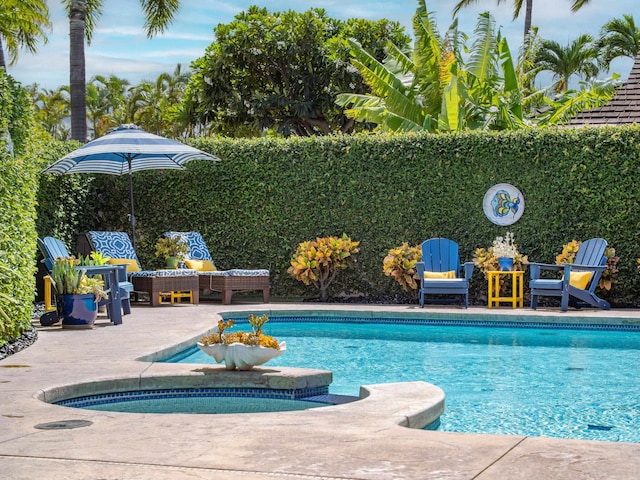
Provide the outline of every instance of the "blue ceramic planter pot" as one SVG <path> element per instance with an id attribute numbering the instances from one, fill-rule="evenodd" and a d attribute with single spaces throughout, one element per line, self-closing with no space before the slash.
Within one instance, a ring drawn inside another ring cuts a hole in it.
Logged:
<path id="1" fill-rule="evenodd" d="M 503 271 L 508 271 L 512 270 L 513 266 L 513 264 L 514 258 L 501 257 L 497 260 L 499 260 L 500 269 Z"/>
<path id="2" fill-rule="evenodd" d="M 62 324 L 63 328 L 92 328 L 97 317 L 97 313 L 98 305 L 93 294 L 66 294 L 64 295 L 57 295 L 56 299 L 58 307 L 58 312 L 62 320 Z"/>

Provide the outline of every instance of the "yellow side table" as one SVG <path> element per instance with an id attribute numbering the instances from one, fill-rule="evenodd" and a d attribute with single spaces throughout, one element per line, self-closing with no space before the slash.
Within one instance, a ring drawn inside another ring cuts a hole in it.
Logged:
<path id="1" fill-rule="evenodd" d="M 488 279 L 488 308 L 499 307 L 501 302 L 511 302 L 512 308 L 523 307 L 523 295 L 524 271 L 487 271 Z M 512 280 L 511 285 L 511 297 L 500 297 L 500 275 L 508 276 L 510 275 Z"/>

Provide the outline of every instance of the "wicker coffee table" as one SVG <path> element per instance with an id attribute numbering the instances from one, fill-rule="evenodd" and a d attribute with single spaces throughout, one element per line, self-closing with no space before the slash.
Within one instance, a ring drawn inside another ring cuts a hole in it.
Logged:
<path id="1" fill-rule="evenodd" d="M 147 276 L 132 276 L 131 279 L 134 287 L 134 291 L 139 292 L 147 292 L 150 297 L 150 304 L 155 307 L 160 305 L 160 292 L 183 291 L 192 291 L 193 304 L 199 304 L 199 292 L 198 275 L 194 271 L 194 275 L 179 275 L 173 276 L 169 275 Z"/>

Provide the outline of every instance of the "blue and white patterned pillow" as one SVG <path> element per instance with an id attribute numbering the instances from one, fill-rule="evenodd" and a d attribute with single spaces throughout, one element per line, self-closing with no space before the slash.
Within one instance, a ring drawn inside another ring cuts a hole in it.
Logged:
<path id="1" fill-rule="evenodd" d="M 106 256 L 116 259 L 135 259 L 140 269 L 142 269 L 138 258 L 128 235 L 126 232 L 92 231 L 88 232 L 89 238 L 94 250 L 99 252 Z"/>

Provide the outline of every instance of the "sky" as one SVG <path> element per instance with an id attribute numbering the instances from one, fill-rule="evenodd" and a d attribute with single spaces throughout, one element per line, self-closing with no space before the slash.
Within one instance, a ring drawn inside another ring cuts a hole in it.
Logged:
<path id="1" fill-rule="evenodd" d="M 155 80 L 162 72 L 172 73 L 179 62 L 187 70 L 192 61 L 204 55 L 206 48 L 215 40 L 214 30 L 217 25 L 231 22 L 237 14 L 255 4 L 272 12 L 290 10 L 305 11 L 311 8 L 324 8 L 330 17 L 341 19 L 360 18 L 375 20 L 385 18 L 401 23 L 407 34 L 412 35 L 412 18 L 418 5 L 417 0 L 316 0 L 310 1 L 274 0 L 268 1 L 182 0 L 180 11 L 164 34 L 148 39 L 143 30 L 144 19 L 138 0 L 105 0 L 102 14 L 90 45 L 85 47 L 87 83 L 95 75 L 113 75 L 127 79 L 133 86 L 144 80 Z M 533 25 L 538 27 L 540 36 L 566 45 L 582 33 L 598 34 L 602 25 L 611 19 L 630 13 L 640 24 L 640 2 L 636 0 L 594 0 L 575 14 L 570 10 L 571 0 L 533 0 Z M 17 64 L 8 67 L 8 72 L 25 86 L 37 83 L 41 88 L 52 89 L 69 84 L 69 23 L 60 0 L 47 0 L 53 25 L 46 45 L 41 45 L 35 55 L 21 50 Z M 475 5 L 462 10 L 458 15 L 460 30 L 472 36 L 480 12 L 490 11 L 515 54 L 520 45 L 523 35 L 524 8 L 519 18 L 512 21 L 512 0 L 506 0 L 497 7 L 497 0 L 478 0 Z M 426 0 L 427 10 L 434 13 L 439 32 L 444 33 L 452 20 L 452 10 L 457 0 Z M 632 59 L 620 59 L 613 62 L 611 71 L 620 74 L 622 80 L 626 79 L 633 63 Z"/>

